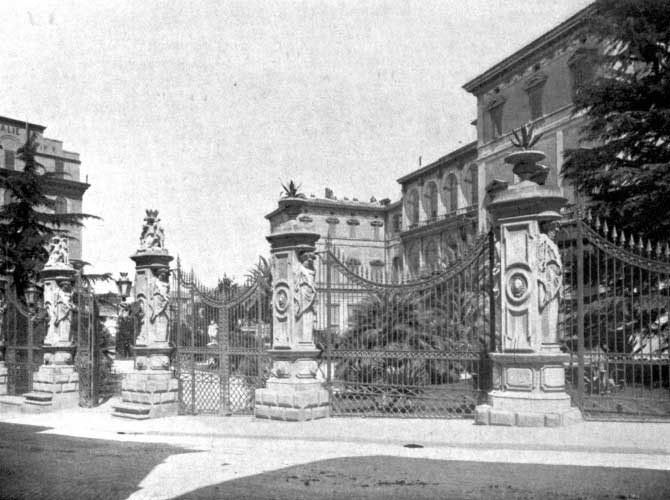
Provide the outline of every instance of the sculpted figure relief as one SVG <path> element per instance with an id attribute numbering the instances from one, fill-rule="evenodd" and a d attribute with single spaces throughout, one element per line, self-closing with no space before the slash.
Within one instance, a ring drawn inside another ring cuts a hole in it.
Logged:
<path id="1" fill-rule="evenodd" d="M 297 330 L 299 336 L 299 340 L 306 342 L 311 341 L 313 336 L 313 330 L 315 318 L 314 313 L 314 305 L 316 298 L 314 261 L 316 257 L 313 252 L 303 252 L 299 257 L 300 263 L 296 270 L 295 291 L 294 299 L 296 307 L 295 315 Z"/>
<path id="2" fill-rule="evenodd" d="M 147 209 L 140 238 L 140 250 L 159 250 L 165 248 L 164 241 L 164 231 L 160 223 L 160 219 L 158 217 L 158 211 Z"/>
<path id="3" fill-rule="evenodd" d="M 67 238 L 63 237 L 53 237 L 50 243 L 49 257 L 44 267 L 63 266 L 69 266 L 69 254 Z"/>
<path id="4" fill-rule="evenodd" d="M 168 271 L 163 269 L 157 272 L 157 278 L 154 282 L 152 293 L 152 297 L 149 306 L 151 310 L 151 314 L 149 319 L 151 327 L 150 329 L 152 333 L 150 340 L 156 342 L 167 342 L 168 318 L 169 288 Z"/>
<path id="5" fill-rule="evenodd" d="M 72 284 L 68 281 L 63 281 L 58 283 L 58 287 L 56 291 L 54 303 L 49 305 L 48 313 L 49 313 L 50 340 L 52 345 L 56 343 L 68 343 L 70 340 L 72 313 L 76 308 L 72 301 Z"/>
<path id="6" fill-rule="evenodd" d="M 543 328 L 543 342 L 558 343 L 558 313 L 559 303 L 562 298 L 562 262 L 558 247 L 554 241 L 557 230 L 556 223 L 545 223 L 541 228 L 541 232 L 537 248 L 538 278 L 538 288 L 539 310 L 541 315 Z"/>

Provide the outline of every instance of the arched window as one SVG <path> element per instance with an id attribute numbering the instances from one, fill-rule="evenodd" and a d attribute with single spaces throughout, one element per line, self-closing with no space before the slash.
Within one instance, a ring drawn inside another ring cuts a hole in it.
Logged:
<path id="1" fill-rule="evenodd" d="M 466 206 L 478 205 L 478 172 L 477 165 L 472 165 L 465 171 L 464 182 L 464 196 L 466 200 Z"/>
<path id="2" fill-rule="evenodd" d="M 455 212 L 458 208 L 458 180 L 454 174 L 449 174 L 446 181 L 444 188 L 445 192 L 445 205 L 448 212 Z"/>
<path id="3" fill-rule="evenodd" d="M 436 183 L 431 181 L 427 185 L 424 196 L 424 204 L 426 212 L 431 220 L 432 219 L 437 217 L 438 207 L 438 189 Z"/>
<path id="4" fill-rule="evenodd" d="M 63 214 L 67 213 L 67 201 L 64 197 L 60 196 L 56 198 L 54 207 L 55 213 L 59 214 Z"/>
<path id="5" fill-rule="evenodd" d="M 410 273 L 414 276 L 418 275 L 420 266 L 420 248 L 418 242 L 415 242 L 409 246 L 407 256 L 408 266 Z"/>
<path id="6" fill-rule="evenodd" d="M 431 269 L 435 269 L 439 263 L 438 243 L 436 239 L 431 239 L 426 243 L 425 252 L 425 267 Z"/>
<path id="7" fill-rule="evenodd" d="M 407 217 L 410 225 L 418 224 L 419 220 L 419 196 L 417 191 L 414 189 L 409 192 L 407 199 L 406 208 Z"/>
<path id="8" fill-rule="evenodd" d="M 393 278 L 394 280 L 398 280 L 402 278 L 403 270 L 403 264 L 402 257 L 398 256 L 397 256 L 393 258 L 392 265 Z"/>

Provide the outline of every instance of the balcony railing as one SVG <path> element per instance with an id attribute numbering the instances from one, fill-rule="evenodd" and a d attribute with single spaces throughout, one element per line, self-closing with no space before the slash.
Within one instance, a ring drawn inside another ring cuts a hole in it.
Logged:
<path id="1" fill-rule="evenodd" d="M 401 229 L 403 233 L 411 231 L 428 226 L 430 226 L 445 222 L 454 220 L 460 217 L 462 218 L 476 212 L 478 207 L 475 205 L 471 205 L 437 216 L 431 217 L 427 219 L 411 224 L 406 228 Z"/>

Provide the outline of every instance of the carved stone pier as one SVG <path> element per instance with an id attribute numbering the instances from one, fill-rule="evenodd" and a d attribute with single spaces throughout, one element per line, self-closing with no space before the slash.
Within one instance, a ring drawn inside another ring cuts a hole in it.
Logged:
<path id="1" fill-rule="evenodd" d="M 77 406 L 79 402 L 79 376 L 73 365 L 76 349 L 71 332 L 72 318 L 75 307 L 73 302 L 72 293 L 76 271 L 69 263 L 69 255 L 66 237 L 56 237 L 52 239 L 49 258 L 40 274 L 44 288 L 43 301 L 49 320 L 47 332 L 42 349 L 44 353 L 44 363 L 33 376 L 33 391 L 25 394 L 24 409 L 28 411 L 42 411 Z M 33 321 L 31 316 L 27 321 Z"/>
<path id="2" fill-rule="evenodd" d="M 292 421 L 305 421 L 329 416 L 329 403 L 328 392 L 316 377 L 318 352 L 313 341 L 315 288 L 314 253 L 318 234 L 302 230 L 294 221 L 292 225 L 280 226 L 279 231 L 266 237 L 271 244 L 273 287 L 273 341 L 270 353 L 272 360 L 271 374 L 265 388 L 255 390 L 255 417 Z"/>
<path id="3" fill-rule="evenodd" d="M 140 240 L 140 247 L 136 253 L 130 257 L 136 263 L 135 282 L 135 306 L 140 324 L 140 330 L 134 347 L 134 371 L 123 375 L 122 384 L 122 402 L 113 406 L 115 416 L 136 419 L 145 419 L 178 414 L 178 380 L 174 378 L 170 369 L 170 356 L 173 349 L 168 340 L 169 286 L 169 264 L 172 259 L 164 245 L 164 234 L 157 211 L 147 210 Z"/>
<path id="4" fill-rule="evenodd" d="M 570 355 L 561 353 L 558 342 L 558 304 L 562 294 L 562 264 L 558 248 L 552 240 L 555 221 L 560 218 L 559 211 L 566 201 L 557 189 L 544 186 L 548 168 L 537 163 L 546 157 L 541 151 L 524 150 L 510 154 L 505 161 L 514 166 L 514 172 L 522 181 L 511 186 L 495 181 L 489 185 L 488 209 L 498 241 L 501 267 L 499 281 L 501 316 L 501 351 L 490 355 L 493 362 L 493 389 L 488 396 L 488 404 L 478 406 L 474 415 L 477 424 L 520 426 L 558 426 L 581 420 L 581 414 L 577 408 L 572 408 L 570 396 L 566 393 L 564 364 Z"/>

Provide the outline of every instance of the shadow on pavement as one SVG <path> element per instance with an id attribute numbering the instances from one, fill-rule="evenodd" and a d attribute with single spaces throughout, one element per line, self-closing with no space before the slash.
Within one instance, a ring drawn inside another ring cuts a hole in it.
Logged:
<path id="1" fill-rule="evenodd" d="M 379 456 L 370 456 L 324 460 L 221 483 L 194 491 L 180 497 L 179 500 L 214 499 L 265 499 L 282 500 L 351 499 L 387 499 L 391 498 L 414 499 L 519 499 L 536 500 L 580 499 L 584 500 L 609 499 L 670 499 L 670 473 L 665 471 L 613 468 L 449 461 Z"/>
<path id="2" fill-rule="evenodd" d="M 0 423 L 0 496 L 1 500 L 16 499 L 124 499 L 139 489 L 139 484 L 151 470 L 171 455 L 193 451 L 163 444 L 128 442 L 82 438 L 39 433 L 49 428 L 16 424 Z"/>

